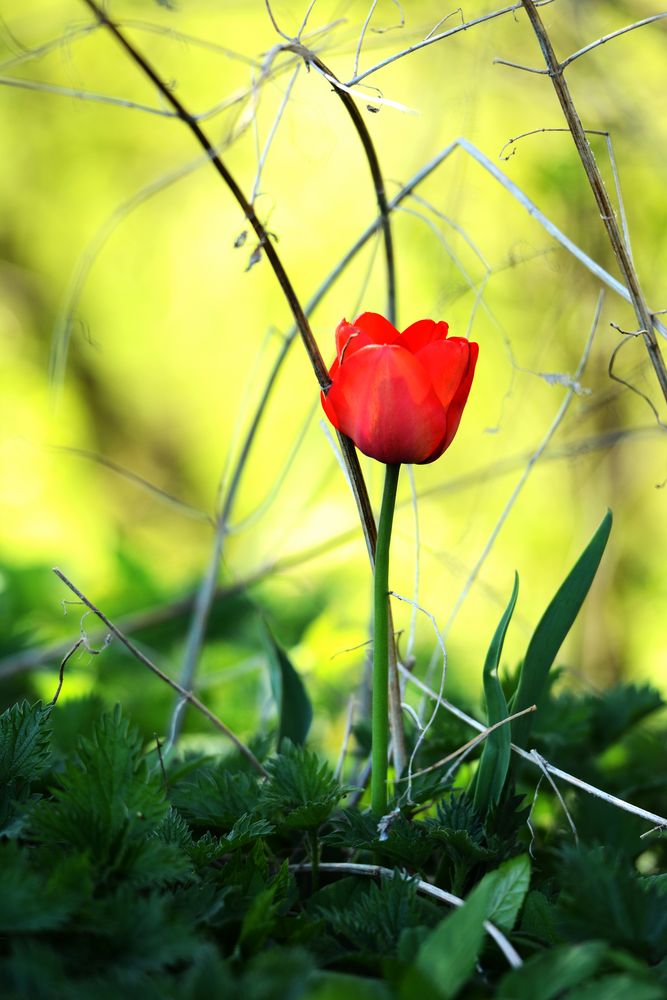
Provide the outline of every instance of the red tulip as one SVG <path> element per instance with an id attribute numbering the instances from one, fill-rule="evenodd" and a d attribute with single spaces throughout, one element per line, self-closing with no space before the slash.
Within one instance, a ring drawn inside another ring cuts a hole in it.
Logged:
<path id="1" fill-rule="evenodd" d="M 352 324 L 342 320 L 336 331 L 337 356 L 329 372 L 332 383 L 326 395 L 322 394 L 323 408 L 334 427 L 349 437 L 364 454 L 386 464 L 412 463 L 421 464 L 433 462 L 449 447 L 457 431 L 470 390 L 478 354 L 478 345 L 458 336 L 447 339 L 448 324 L 428 319 L 417 321 L 401 333 L 381 315 L 365 312 Z"/>

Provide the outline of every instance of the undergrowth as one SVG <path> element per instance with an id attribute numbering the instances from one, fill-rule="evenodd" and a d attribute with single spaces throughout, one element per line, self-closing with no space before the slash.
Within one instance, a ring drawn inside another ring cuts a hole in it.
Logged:
<path id="1" fill-rule="evenodd" d="M 503 1000 L 567 998 L 658 1000 L 667 992 L 667 920 L 664 843 L 657 832 L 642 837 L 645 822 L 580 792 L 564 794 L 571 827 L 551 786 L 544 780 L 534 801 L 535 769 L 521 763 L 496 806 L 483 816 L 461 776 L 475 771 L 468 763 L 456 780 L 415 779 L 411 801 L 403 797 L 380 830 L 364 805 L 350 804 L 356 788 L 339 783 L 325 759 L 284 739 L 278 752 L 266 738 L 258 746 L 268 778 L 257 776 L 240 756 L 181 755 L 164 762 L 119 707 L 101 712 L 98 698 L 53 705 L 19 703 L 0 715 L 0 885 L 0 978 L 4 998 L 189 998 L 242 995 L 246 998 L 413 998 L 423 991 L 436 998 L 497 996 Z M 541 753 L 576 758 L 580 775 L 649 810 L 658 808 L 665 791 L 667 733 L 658 693 L 650 688 L 625 685 L 599 695 L 549 692 L 533 741 Z M 459 729 L 439 717 L 418 754 L 423 767 L 455 747 Z M 514 969 L 483 927 L 486 919 L 495 924 L 524 962 Z M 425 882 L 467 900 L 459 910 L 425 893 Z M 383 873 L 355 872 L 354 865 L 382 866 Z"/>

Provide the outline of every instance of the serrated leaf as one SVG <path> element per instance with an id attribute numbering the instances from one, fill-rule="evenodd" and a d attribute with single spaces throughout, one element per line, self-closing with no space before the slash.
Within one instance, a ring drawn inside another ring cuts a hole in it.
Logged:
<path id="1" fill-rule="evenodd" d="M 414 1000 L 415 996 L 422 995 L 425 984 L 431 995 L 441 1000 L 453 1000 L 473 973 L 485 936 L 484 924 L 489 903 L 488 892 L 484 890 L 469 898 L 463 905 L 445 918 L 429 935 L 419 950 L 415 960 L 415 975 L 410 968 L 401 983 L 400 994 L 401 1000 Z"/>
<path id="2" fill-rule="evenodd" d="M 557 592 L 541 619 L 530 641 L 522 667 L 518 687 L 511 706 L 512 712 L 520 712 L 534 704 L 539 706 L 546 689 L 548 673 L 563 642 L 574 622 L 594 579 L 608 540 L 612 524 L 612 513 L 608 511 L 589 543 Z M 512 722 L 512 741 L 521 747 L 525 746 L 530 733 L 533 717 L 531 713 Z"/>
<path id="3" fill-rule="evenodd" d="M 190 779 L 176 782 L 169 792 L 172 802 L 193 826 L 210 828 L 228 832 L 241 817 L 258 809 L 260 793 L 257 777 L 243 772 L 234 772 L 223 762 L 210 762 L 201 765 Z"/>
<path id="4" fill-rule="evenodd" d="M 597 747 L 603 749 L 615 743 L 635 724 L 664 705 L 660 692 L 650 685 L 619 684 L 590 699 L 593 716 L 593 736 Z"/>
<path id="5" fill-rule="evenodd" d="M 81 854 L 59 859 L 45 872 L 34 869 L 30 866 L 26 851 L 20 851 L 14 842 L 0 843 L 0 884 L 2 888 L 2 905 L 0 909 L 0 934 L 5 935 L 50 930 L 61 927 L 67 920 L 75 908 L 92 890 L 89 860 Z"/>
<path id="6" fill-rule="evenodd" d="M 162 841 L 155 833 L 169 809 L 159 773 L 149 774 L 138 731 L 131 728 L 118 706 L 114 712 L 104 715 L 95 728 L 92 739 L 80 740 L 78 757 L 69 761 L 59 778 L 59 787 L 53 788 L 53 800 L 41 800 L 31 815 L 31 831 L 36 840 L 55 851 L 87 852 L 97 867 L 96 875 L 102 879 L 126 877 L 141 885 L 168 881 L 187 873 L 189 861 L 178 845 Z"/>
<path id="7" fill-rule="evenodd" d="M 523 911 L 520 929 L 522 934 L 528 935 L 548 944 L 554 944 L 558 938 L 556 930 L 554 908 L 544 894 L 536 889 L 527 894 Z"/>
<path id="8" fill-rule="evenodd" d="M 530 884 L 531 870 L 530 861 L 527 855 L 520 855 L 501 864 L 498 869 L 487 873 L 478 885 L 473 889 L 468 898 L 472 898 L 477 894 L 484 895 L 487 900 L 486 918 L 492 922 L 502 930 L 508 932 L 513 929 Z"/>
<path id="9" fill-rule="evenodd" d="M 335 934 L 365 953 L 387 956 L 396 954 L 402 933 L 408 928 L 415 928 L 424 922 L 424 909 L 421 900 L 417 897 L 416 881 L 395 869 L 391 877 L 383 876 L 380 886 L 371 881 L 356 886 L 354 879 L 346 879 L 342 886 L 328 887 L 317 894 L 314 909 L 316 914 L 324 919 Z"/>
<path id="10" fill-rule="evenodd" d="M 336 779 L 328 763 L 320 761 L 312 751 L 286 743 L 282 752 L 265 764 L 270 777 L 262 789 L 263 807 L 269 818 L 285 828 L 309 830 L 316 829 L 327 819 L 346 790 Z"/>
<path id="11" fill-rule="evenodd" d="M 48 722 L 52 709 L 51 705 L 44 707 L 41 701 L 31 705 L 26 701 L 10 707 L 0 715 L 0 786 L 20 780 L 32 780 L 44 772 L 48 766 L 50 755 L 50 728 Z"/>
<path id="12" fill-rule="evenodd" d="M 490 733 L 486 738 L 475 782 L 474 803 L 477 809 L 484 813 L 493 805 L 498 803 L 501 796 L 509 766 L 510 756 L 511 730 L 509 725 L 505 725 Z M 508 712 L 505 696 L 498 677 L 498 668 L 506 633 L 515 608 L 519 586 L 519 576 L 515 573 L 513 590 L 510 599 L 494 635 L 487 654 L 483 670 L 483 679 L 488 725 L 493 725 L 507 718 Z"/>
<path id="13" fill-rule="evenodd" d="M 250 949 L 255 951 L 259 950 L 273 930 L 277 921 L 279 908 L 284 900 L 291 877 L 287 862 L 284 862 L 271 885 L 253 896 L 243 919 L 238 941 L 238 945 L 246 952 Z"/>
<path id="14" fill-rule="evenodd" d="M 564 991 L 578 985 L 596 973 L 606 955 L 607 947 L 602 941 L 590 941 L 582 944 L 564 946 L 541 952 L 527 960 L 522 967 L 511 971 L 501 981 L 497 995 L 497 1000 L 551 1000 L 562 995 Z"/>
<path id="15" fill-rule="evenodd" d="M 221 843 L 224 843 L 227 851 L 237 850 L 255 841 L 259 838 L 268 836 L 274 832 L 274 826 L 263 819 L 256 819 L 245 813 L 234 825 L 232 829 L 226 837 L 222 838 Z"/>
<path id="16" fill-rule="evenodd" d="M 25 825 L 31 799 L 31 784 L 45 772 L 51 763 L 50 739 L 51 735 L 50 719 L 52 705 L 45 706 L 40 702 L 31 705 L 26 701 L 10 707 L 0 715 L 0 836 L 12 838 L 20 836 Z"/>
<path id="17" fill-rule="evenodd" d="M 283 739 L 288 739 L 299 747 L 305 743 L 312 720 L 312 707 L 304 685 L 300 677 L 283 648 L 278 644 L 265 622 L 262 622 L 262 633 L 267 654 L 272 693 L 278 710 L 278 722 L 277 745 L 280 749 Z"/>
<path id="18" fill-rule="evenodd" d="M 561 889 L 557 909 L 558 924 L 571 936 L 577 938 L 599 938 L 655 964 L 667 953 L 667 906 L 658 886 L 647 884 L 630 870 L 618 853 L 599 848 L 591 849 L 566 847 L 562 849 L 559 870 Z"/>

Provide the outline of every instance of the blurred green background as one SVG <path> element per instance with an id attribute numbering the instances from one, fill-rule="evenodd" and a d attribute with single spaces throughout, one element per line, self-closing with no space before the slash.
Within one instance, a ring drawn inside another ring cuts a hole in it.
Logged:
<path id="1" fill-rule="evenodd" d="M 151 627 L 137 633 L 138 643 L 175 677 L 181 668 L 189 614 L 171 604 L 192 595 L 207 568 L 214 533 L 209 521 L 292 319 L 266 259 L 249 268 L 255 245 L 237 206 L 182 124 L 165 115 L 166 104 L 82 4 L 71 0 L 0 0 L 0 372 L 0 674 L 3 704 L 20 694 L 52 696 L 60 654 L 54 644 L 78 639 L 82 609 L 59 604 L 70 595 L 50 572 L 56 564 L 115 621 L 148 610 Z M 518 569 L 522 588 L 504 659 L 516 665 L 543 609 L 606 511 L 612 507 L 616 525 L 599 576 L 561 658 L 568 683 L 598 688 L 622 677 L 666 686 L 664 434 L 645 398 L 608 378 L 610 354 L 636 322 L 628 304 L 608 289 L 581 385 L 539 462 L 528 465 L 567 395 L 567 379 L 576 371 L 593 323 L 601 285 L 471 156 L 459 149 L 443 162 L 392 217 L 397 257 L 399 328 L 425 316 L 448 320 L 453 334 L 470 334 L 482 345 L 478 373 L 457 440 L 440 462 L 414 470 L 419 528 L 418 550 L 408 474 L 402 476 L 393 550 L 392 586 L 430 611 L 447 634 L 449 697 L 477 701 L 485 651 Z M 297 341 L 280 373 L 244 473 L 224 547 L 220 584 L 241 588 L 216 604 L 198 676 L 198 693 L 245 737 L 273 712 L 259 622 L 264 616 L 300 670 L 316 706 L 315 737 L 336 752 L 348 697 L 362 677 L 370 609 L 370 577 L 354 505 L 321 422 L 316 382 Z M 342 105 L 327 82 L 289 53 L 275 53 L 268 76 L 262 69 L 279 38 L 261 2 L 114 2 L 107 8 L 193 113 L 207 114 L 202 124 L 248 196 L 256 185 L 256 204 L 302 300 L 306 302 L 377 212 L 368 168 Z M 391 197 L 447 144 L 462 136 L 493 161 L 548 218 L 611 274 L 619 275 L 569 133 L 551 131 L 522 139 L 507 162 L 498 158 L 507 140 L 529 130 L 562 128 L 564 122 L 549 79 L 494 63 L 497 58 L 542 68 L 541 54 L 522 12 L 506 14 L 414 52 L 363 79 L 358 102 L 376 146 Z M 567 72 L 585 126 L 611 132 L 636 265 L 652 309 L 666 308 L 667 21 L 658 21 L 594 49 Z M 93 692 L 128 705 L 147 732 L 166 728 L 172 694 L 114 644 L 99 657 L 80 651 L 69 663 L 63 697 Z M 386 310 L 385 273 L 380 240 L 374 237 L 343 273 L 311 318 L 326 361 L 333 359 L 335 325 L 365 310 Z M 381 0 L 373 12 L 359 55 L 360 72 L 420 41 L 448 14 L 436 33 L 455 27 L 462 18 L 430 0 L 398 6 Z M 649 2 L 555 0 L 542 11 L 560 57 L 658 10 Z M 371 3 L 318 1 L 303 38 L 343 81 L 353 78 L 357 46 Z M 627 340 L 615 370 L 666 414 L 641 339 Z M 418 614 L 414 644 L 418 674 L 425 675 L 436 643 L 430 619 Z M 296 35 L 308 4 L 287 0 L 272 5 L 284 33 Z M 530 472 L 473 583 L 466 587 L 518 482 Z M 412 650 L 410 605 L 395 604 L 402 651 Z M 54 343 L 62 345 L 71 310 L 69 352 L 49 382 Z M 610 189 L 614 179 L 603 136 L 591 141 Z M 378 502 L 382 469 L 363 461 L 372 498 Z M 258 162 L 290 85 L 289 98 L 257 180 Z M 462 10 L 468 21 L 495 9 L 474 1 Z M 209 733 L 204 721 L 189 715 L 189 733 Z M 90 616 L 80 626 L 97 636 Z"/>

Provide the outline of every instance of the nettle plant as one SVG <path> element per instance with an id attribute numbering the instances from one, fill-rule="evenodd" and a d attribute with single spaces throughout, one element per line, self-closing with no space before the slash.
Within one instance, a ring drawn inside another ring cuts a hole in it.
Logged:
<path id="1" fill-rule="evenodd" d="M 199 122 L 127 34 L 95 0 L 84 0 L 102 30 L 114 38 L 205 152 L 258 238 L 252 258 L 270 265 L 293 313 L 295 329 L 308 353 L 358 508 L 374 578 L 371 708 L 355 725 L 337 768 L 309 740 L 314 711 L 309 692 L 293 661 L 264 622 L 261 629 L 275 707 L 275 726 L 263 725 L 248 746 L 194 691 L 201 650 L 210 628 L 223 544 L 243 469 L 242 462 L 216 514 L 212 561 L 194 604 L 180 683 L 167 674 L 60 570 L 55 573 L 106 634 L 177 693 L 178 705 L 161 737 L 148 741 L 121 706 L 108 710 L 101 698 L 59 699 L 73 654 L 83 647 L 97 654 L 86 631 L 61 657 L 59 686 L 51 702 L 22 700 L 0 714 L 0 985 L 6 998 L 200 998 L 241 994 L 249 1000 L 413 1000 L 417 996 L 543 1000 L 658 1000 L 667 993 L 667 919 L 664 840 L 667 745 L 662 696 L 649 685 L 622 684 L 598 695 L 559 689 L 557 656 L 591 588 L 610 536 L 613 516 L 607 512 L 539 620 L 517 668 L 500 677 L 502 649 L 520 596 L 518 575 L 495 632 L 478 638 L 485 715 L 482 721 L 419 678 L 419 671 L 402 663 L 392 618 L 389 551 L 400 466 L 446 462 L 466 407 L 474 407 L 478 344 L 450 333 L 444 320 L 415 318 L 401 333 L 397 327 L 391 213 L 418 178 L 390 203 L 368 127 L 349 85 L 342 85 L 301 37 L 283 36 L 277 50 L 323 74 L 342 101 L 360 137 L 375 185 L 379 217 L 358 245 L 381 231 L 388 274 L 387 318 L 369 310 L 335 330 L 336 360 L 327 368 L 309 324 L 310 307 L 301 306 L 274 240 Z M 538 39 L 622 274 L 659 385 L 667 394 L 667 378 L 656 334 L 661 322 L 647 308 L 630 255 L 565 82 L 566 62 L 558 63 L 535 2 L 525 1 L 485 19 L 523 8 Z M 233 744 L 227 755 L 182 751 L 179 738 L 187 705 Z M 356 449 L 386 468 L 377 525 Z M 427 727 L 404 704 L 406 683 L 414 684 L 437 709 Z M 567 241 L 568 248 L 604 282 L 620 284 Z M 262 413 L 260 409 L 241 451 L 247 457 Z M 67 335 L 56 345 L 55 372 L 65 359 Z M 456 143 L 485 165 L 485 157 L 461 139 Z"/>

